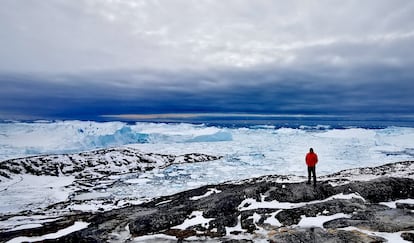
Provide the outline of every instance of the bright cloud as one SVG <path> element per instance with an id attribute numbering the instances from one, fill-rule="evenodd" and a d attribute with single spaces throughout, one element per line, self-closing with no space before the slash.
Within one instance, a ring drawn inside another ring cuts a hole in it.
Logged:
<path id="1" fill-rule="evenodd" d="M 412 52 L 412 48 L 408 46 L 414 39 L 413 13 L 414 5 L 411 1 L 320 1 L 316 2 L 292 1 L 272 1 L 264 0 L 256 1 L 236 0 L 222 1 L 200 0 L 195 1 L 179 0 L 166 1 L 148 0 L 123 0 L 39 1 L 35 0 L 23 1 L 6 0 L 2 4 L 0 22 L 4 36 L 0 48 L 0 53 L 8 58 L 2 58 L 0 68 L 4 71 L 21 71 L 76 72 L 81 70 L 158 69 L 193 69 L 241 67 L 246 68 L 264 65 L 288 67 L 315 63 L 314 53 L 318 62 L 327 65 L 358 65 L 375 61 L 380 61 L 403 65 L 412 60 L 401 52 L 391 51 L 397 48 Z M 357 61 L 354 52 L 347 52 L 349 48 L 367 49 L 367 55 L 359 55 Z M 372 49 L 379 50 L 379 54 L 372 53 Z"/>
<path id="2" fill-rule="evenodd" d="M 262 112 L 305 113 L 338 111 L 347 112 L 374 110 L 380 112 L 396 111 L 405 113 L 412 110 L 413 71 L 414 61 L 414 2 L 407 0 L 330 1 L 216 0 L 29 0 L 23 1 L 3 0 L 0 9 L 0 82 L 4 88 L 0 91 L 0 114 L 13 114 L 18 110 L 38 110 L 39 115 L 60 113 L 63 107 L 51 105 L 64 102 L 64 111 L 77 114 L 79 104 L 100 114 L 125 113 L 158 113 L 156 111 L 172 113 L 193 112 Z M 121 112 L 114 106 L 113 102 L 123 108 Z"/>

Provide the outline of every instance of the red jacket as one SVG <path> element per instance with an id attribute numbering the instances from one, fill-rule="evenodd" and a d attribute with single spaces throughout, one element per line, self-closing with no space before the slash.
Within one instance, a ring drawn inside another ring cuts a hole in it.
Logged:
<path id="1" fill-rule="evenodd" d="M 316 153 L 313 153 L 309 152 L 308 154 L 307 152 L 306 158 L 306 162 L 307 166 L 312 167 L 313 167 L 317 164 L 318 160 L 318 157 Z"/>

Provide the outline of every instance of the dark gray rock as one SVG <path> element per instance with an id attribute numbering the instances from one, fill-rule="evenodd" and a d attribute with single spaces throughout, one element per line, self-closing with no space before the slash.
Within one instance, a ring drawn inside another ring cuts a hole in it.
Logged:
<path id="1" fill-rule="evenodd" d="M 414 229 L 414 214 L 408 211 L 399 209 L 395 209 L 383 208 L 368 205 L 368 207 L 364 210 L 356 212 L 350 219 L 339 219 L 333 220 L 324 224 L 324 228 L 339 228 L 351 226 L 367 229 L 371 231 L 380 232 L 396 232 Z"/>
<path id="2" fill-rule="evenodd" d="M 334 189 L 329 183 L 323 182 L 319 182 L 315 188 L 313 185 L 308 185 L 304 183 L 292 183 L 274 184 L 268 183 L 268 191 L 266 191 L 266 196 L 265 201 L 269 201 L 276 200 L 280 202 L 290 202 L 294 203 L 303 202 L 307 202 L 317 200 L 321 200 L 336 194 Z"/>
<path id="3" fill-rule="evenodd" d="M 397 199 L 414 198 L 414 180 L 407 178 L 402 178 L 382 177 L 368 181 L 352 182 L 348 184 L 336 187 L 334 191 L 337 193 L 346 193 L 357 192 L 365 199 L 373 203 L 397 200 Z"/>
<path id="4" fill-rule="evenodd" d="M 189 200 L 192 196 L 205 194 L 209 187 L 205 187 L 162 198 L 150 203 L 120 209 L 115 212 L 107 212 L 99 215 L 99 222 L 94 218 L 89 219 L 96 222 L 86 229 L 62 238 L 75 239 L 85 238 L 90 239 L 98 238 L 104 241 L 109 239 L 109 232 L 113 232 L 122 226 L 129 225 L 129 229 L 132 236 L 137 236 L 156 233 L 162 233 L 176 236 L 178 240 L 191 236 L 207 236 L 225 240 L 228 234 L 253 234 L 261 227 L 265 227 L 264 221 L 267 216 L 279 209 L 261 209 L 241 211 L 239 207 L 244 198 L 268 195 L 265 200 L 280 198 L 280 196 L 288 193 L 284 190 L 278 192 L 277 188 L 282 188 L 282 185 L 272 182 L 261 181 L 256 184 L 244 184 L 238 185 L 224 184 L 216 186 L 221 192 L 196 200 Z M 341 199 L 335 199 L 322 202 L 309 204 L 297 208 L 281 210 L 275 217 L 288 229 L 284 231 L 274 230 L 273 236 L 267 236 L 270 241 L 278 242 L 383 242 L 383 239 L 366 235 L 360 232 L 337 230 L 343 227 L 352 226 L 376 231 L 395 232 L 414 229 L 414 216 L 409 210 L 395 209 L 354 198 L 349 200 Z M 391 198 L 403 197 L 403 192 L 410 193 L 410 189 L 403 189 L 394 185 L 404 185 L 409 186 L 413 183 L 411 179 L 397 178 L 383 178 L 383 179 L 366 182 L 356 182 L 346 186 L 333 187 L 326 183 L 321 183 L 315 190 L 321 194 L 311 193 L 313 187 L 309 187 L 303 183 L 284 184 L 284 189 L 290 189 L 292 194 L 289 198 L 295 202 L 309 201 L 313 199 L 322 200 L 336 193 L 358 193 L 362 195 L 372 195 L 368 192 L 371 187 L 377 187 L 383 183 L 387 189 L 377 192 L 395 195 Z M 304 229 L 290 226 L 297 225 L 302 216 L 313 217 L 320 215 L 331 215 L 344 212 L 352 217 L 337 219 L 325 223 L 324 227 L 328 230 L 318 228 L 312 229 Z M 214 218 L 207 228 L 196 226 L 183 230 L 170 230 L 173 226 L 181 224 L 195 210 L 202 211 L 205 218 Z M 226 232 L 226 227 L 234 227 L 238 222 L 239 217 L 241 226 L 243 232 Z M 254 222 L 253 217 L 254 213 L 261 215 L 259 222 Z M 171 200 L 170 202 L 156 206 L 159 201 Z M 388 198 L 387 194 L 375 198 Z"/>
<path id="5" fill-rule="evenodd" d="M 398 203 L 397 201 L 396 205 L 396 209 L 397 208 L 401 209 L 414 210 L 414 204 L 402 203 Z"/>
<path id="6" fill-rule="evenodd" d="M 234 183 L 227 183 L 207 186 L 155 199 L 150 202 L 101 213 L 92 213 L 72 216 L 67 218 L 63 221 L 51 222 L 47 224 L 49 228 L 33 229 L 11 233 L 0 232 L 0 238 L 6 241 L 20 234 L 41 235 L 67 227 L 68 223 L 81 220 L 91 223 L 87 228 L 51 241 L 56 242 L 94 242 L 127 241 L 137 236 L 157 234 L 163 234 L 176 237 L 177 241 L 184 241 L 189 237 L 196 237 L 202 242 L 206 241 L 239 242 L 247 242 L 263 239 L 273 242 L 386 242 L 382 238 L 369 235 L 356 230 L 352 231 L 340 229 L 350 226 L 366 230 L 388 232 L 414 231 L 414 213 L 410 210 L 411 205 L 400 204 L 396 209 L 378 204 L 378 202 L 408 198 L 414 198 L 414 180 L 409 178 L 398 178 L 384 177 L 369 181 L 353 182 L 336 186 L 331 185 L 331 181 L 319 182 L 315 188 L 304 183 L 279 183 L 269 177 L 263 177 Z M 297 226 L 303 216 L 308 217 L 315 217 L 321 215 L 329 216 L 340 213 L 346 214 L 350 218 L 340 218 L 328 221 L 323 224 L 323 228 L 302 228 Z M 185 229 L 177 229 L 172 226 L 181 225 L 195 211 L 201 211 L 203 217 L 212 219 L 207 225 L 193 225 Z M 269 203 L 269 208 L 249 209 L 247 201 L 243 203 L 244 199 L 253 199 L 259 202 L 289 202 L 296 206 L 289 209 L 280 209 Z M 352 193 L 361 195 L 365 200 L 356 198 L 346 199 L 331 199 L 331 195 Z M 273 225 L 266 223 L 269 217 L 275 217 L 283 226 Z M 213 188 L 221 191 L 208 196 L 198 197 L 205 194 Z M 404 238 L 410 240 L 414 236 L 411 232 L 401 234 Z M 115 240 L 114 235 L 120 235 Z"/>
<path id="7" fill-rule="evenodd" d="M 129 229 L 132 235 L 139 236 L 147 234 L 154 233 L 166 230 L 174 226 L 182 224 L 185 220 L 192 212 L 192 208 L 183 206 L 181 207 L 173 207 L 167 210 L 161 210 L 147 211 L 144 213 L 137 215 L 129 224 Z"/>
<path id="8" fill-rule="evenodd" d="M 277 243 L 281 242 L 285 243 L 310 242 L 339 243 L 355 243 L 370 242 L 374 243 L 386 242 L 385 240 L 379 237 L 368 236 L 368 235 L 362 233 L 358 233 L 350 231 L 334 230 L 325 230 L 318 228 L 311 228 L 309 229 L 297 229 L 284 231 L 276 234 L 271 237 L 269 237 L 269 241 L 273 243 Z"/>
<path id="9" fill-rule="evenodd" d="M 405 232 L 401 234 L 401 236 L 404 240 L 412 242 L 414 242 L 414 233 Z"/>
<path id="10" fill-rule="evenodd" d="M 283 225 L 288 226 L 298 224 L 302 216 L 311 217 L 315 217 L 319 215 L 331 215 L 339 213 L 352 214 L 358 211 L 363 211 L 366 207 L 361 199 L 341 200 L 336 199 L 334 200 L 321 203 L 307 205 L 303 207 L 292 209 L 287 209 L 282 211 L 275 216 Z"/>

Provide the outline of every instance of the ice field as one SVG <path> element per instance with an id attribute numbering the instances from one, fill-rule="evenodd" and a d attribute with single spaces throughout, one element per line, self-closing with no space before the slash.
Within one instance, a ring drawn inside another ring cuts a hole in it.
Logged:
<path id="1" fill-rule="evenodd" d="M 224 156 L 220 160 L 202 163 L 173 165 L 166 168 L 135 174 L 129 174 L 120 178 L 120 182 L 109 188 L 102 194 L 122 198 L 148 198 L 171 194 L 199 186 L 272 174 L 307 175 L 304 157 L 311 146 L 319 156 L 316 175 L 323 175 L 350 168 L 381 165 L 387 163 L 414 159 L 414 127 L 359 128 L 355 127 L 347 127 L 333 128 L 328 125 L 310 126 L 301 126 L 294 128 L 256 125 L 235 127 L 199 125 L 184 123 L 139 123 L 66 121 L 48 122 L 44 121 L 31 123 L 14 122 L 0 123 L 0 161 L 31 155 L 72 153 L 110 147 L 128 146 L 147 152 L 178 155 L 188 153 L 201 153 Z"/>

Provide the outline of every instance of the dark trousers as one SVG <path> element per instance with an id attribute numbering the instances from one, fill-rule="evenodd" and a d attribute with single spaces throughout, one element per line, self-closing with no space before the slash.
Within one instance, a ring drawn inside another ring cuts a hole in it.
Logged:
<path id="1" fill-rule="evenodd" d="M 313 182 L 315 186 L 316 184 L 316 168 L 315 166 L 311 167 L 308 166 L 308 184 L 312 183 L 311 182 L 311 174 L 313 174 Z"/>

